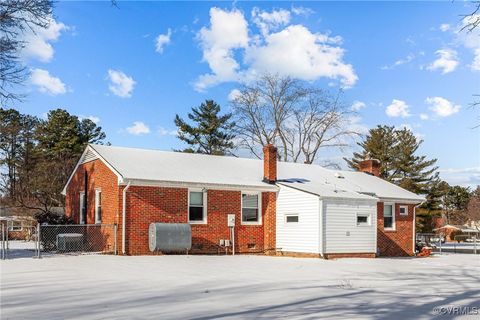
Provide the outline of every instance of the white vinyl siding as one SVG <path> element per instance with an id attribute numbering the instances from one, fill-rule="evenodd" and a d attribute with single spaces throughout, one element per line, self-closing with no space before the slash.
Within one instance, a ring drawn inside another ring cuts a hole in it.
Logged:
<path id="1" fill-rule="evenodd" d="M 279 185 L 280 189 L 278 193 L 277 200 L 276 227 L 276 245 L 281 251 L 290 252 L 315 253 L 320 253 L 319 234 L 319 203 L 318 196 L 284 186 Z M 298 216 L 298 222 L 290 223 L 286 223 L 286 216 Z"/>
<path id="2" fill-rule="evenodd" d="M 376 211 L 377 207 L 375 201 L 347 200 L 339 200 L 323 199 L 323 213 L 325 238 L 325 253 L 376 253 Z M 365 215 L 369 216 L 370 224 L 357 225 L 357 215 Z"/>

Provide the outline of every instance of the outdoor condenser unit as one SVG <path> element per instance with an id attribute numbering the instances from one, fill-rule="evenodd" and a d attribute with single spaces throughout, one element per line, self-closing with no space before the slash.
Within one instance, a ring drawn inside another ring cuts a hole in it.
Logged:
<path id="1" fill-rule="evenodd" d="M 78 233 L 62 233 L 64 234 L 59 234 L 56 236 L 56 240 L 57 248 L 59 251 L 78 251 L 82 249 L 83 239 L 83 235 Z"/>
<path id="2" fill-rule="evenodd" d="M 151 223 L 149 227 L 149 247 L 150 251 L 175 252 L 186 250 L 190 250 L 192 245 L 192 233 L 190 224 L 176 223 Z"/>

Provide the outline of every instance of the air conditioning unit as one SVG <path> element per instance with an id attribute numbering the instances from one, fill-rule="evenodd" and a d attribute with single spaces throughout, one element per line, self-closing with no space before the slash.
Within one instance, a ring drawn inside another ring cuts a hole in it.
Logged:
<path id="1" fill-rule="evenodd" d="M 58 234 L 56 238 L 57 249 L 60 251 L 81 251 L 83 247 L 83 235 L 78 233 L 64 233 L 62 234 Z"/>

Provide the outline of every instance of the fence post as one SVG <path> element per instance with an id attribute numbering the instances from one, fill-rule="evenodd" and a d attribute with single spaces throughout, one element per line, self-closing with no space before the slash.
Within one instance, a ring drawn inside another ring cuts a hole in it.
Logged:
<path id="1" fill-rule="evenodd" d="M 37 253 L 37 258 L 40 259 L 41 257 L 41 225 L 42 224 L 38 223 L 37 228 L 37 247 L 38 249 Z"/>
<path id="2" fill-rule="evenodd" d="M 474 254 L 477 254 L 477 236 L 472 237 L 474 238 Z"/>
<path id="3" fill-rule="evenodd" d="M 117 224 L 114 224 L 114 255 L 117 255 Z"/>
<path id="4" fill-rule="evenodd" d="M 5 238 L 4 229 L 4 225 L 5 224 L 1 223 L 1 259 L 4 260 L 5 258 L 5 249 L 4 236 Z"/>

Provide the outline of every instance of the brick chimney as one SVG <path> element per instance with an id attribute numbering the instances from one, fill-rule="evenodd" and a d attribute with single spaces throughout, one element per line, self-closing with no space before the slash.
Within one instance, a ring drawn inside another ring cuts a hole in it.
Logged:
<path id="1" fill-rule="evenodd" d="M 379 177 L 380 175 L 381 164 L 379 160 L 375 159 L 371 159 L 371 158 L 367 156 L 365 160 L 361 161 L 358 165 L 359 171 L 361 171 L 371 175 Z"/>
<path id="2" fill-rule="evenodd" d="M 263 181 L 272 184 L 276 182 L 277 178 L 277 148 L 271 144 L 268 144 L 263 147 L 264 159 L 264 176 Z"/>

